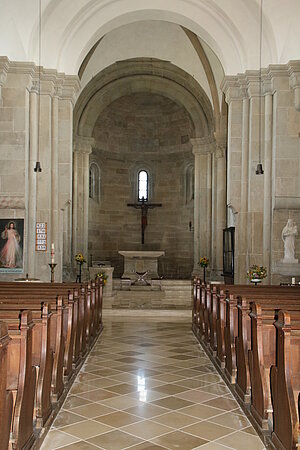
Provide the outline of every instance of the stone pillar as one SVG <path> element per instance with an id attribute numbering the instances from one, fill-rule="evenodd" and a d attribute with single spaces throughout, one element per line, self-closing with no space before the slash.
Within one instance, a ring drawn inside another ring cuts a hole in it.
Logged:
<path id="1" fill-rule="evenodd" d="M 263 162 L 263 143 L 264 123 L 263 118 L 264 104 L 264 100 L 260 95 L 261 91 L 260 86 L 260 79 L 259 74 L 248 78 L 248 95 L 250 100 L 249 115 L 249 152 L 248 185 L 248 244 L 249 266 L 254 264 L 263 265 L 263 224 L 264 202 L 264 181 L 265 175 L 256 175 L 257 164 L 259 163 L 259 151 Z M 243 275 L 246 277 L 246 270 Z"/>
<path id="2" fill-rule="evenodd" d="M 193 273 L 199 273 L 199 260 L 201 256 L 211 257 L 211 251 L 209 235 L 211 236 L 211 211 L 212 207 L 211 188 L 211 158 L 212 146 L 214 146 L 214 138 L 208 136 L 200 138 L 194 138 L 190 140 L 192 147 L 192 151 L 195 157 L 195 180 L 194 187 L 195 191 L 194 196 L 194 266 Z"/>
<path id="3" fill-rule="evenodd" d="M 29 129 L 30 137 L 29 154 L 28 177 L 28 220 L 27 243 L 27 264 L 28 272 L 30 277 L 36 277 L 35 262 L 36 251 L 35 248 L 35 241 L 36 237 L 35 233 L 36 221 L 37 186 L 37 179 L 41 173 L 33 171 L 37 160 L 38 138 L 38 84 L 35 82 L 29 95 Z"/>
<path id="4" fill-rule="evenodd" d="M 226 145 L 223 139 L 217 139 L 216 150 L 214 157 L 216 168 L 216 177 L 214 186 L 216 190 L 215 219 L 214 247 L 215 256 L 214 259 L 214 277 L 217 279 L 222 279 L 221 274 L 223 271 L 223 230 L 226 226 L 226 160 L 225 151 Z"/>
<path id="5" fill-rule="evenodd" d="M 58 124 L 59 114 L 58 110 L 59 104 L 58 93 L 58 89 L 56 88 L 54 95 L 52 99 L 51 134 L 51 144 L 52 148 L 51 159 L 51 243 L 55 243 L 55 252 L 56 272 L 61 274 L 62 264 L 62 260 L 60 240 L 60 233 L 61 235 L 59 224 L 59 211 L 58 202 L 59 192 L 58 179 L 59 175 L 58 170 Z"/>
<path id="6" fill-rule="evenodd" d="M 227 214 L 231 209 L 232 213 L 231 216 L 234 217 L 234 223 L 229 223 L 228 216 L 226 225 L 235 226 L 235 282 L 239 283 L 239 274 L 238 269 L 242 261 L 239 259 L 239 242 L 245 238 L 245 231 L 240 227 L 239 220 L 239 214 L 241 210 L 241 180 L 242 158 L 242 140 L 243 118 L 243 99 L 238 78 L 232 76 L 224 77 L 221 88 L 225 94 L 225 98 L 228 105 L 227 162 L 227 198 L 226 202 L 227 206 Z"/>
<path id="7" fill-rule="evenodd" d="M 92 151 L 92 147 L 94 143 L 94 139 L 89 137 L 77 136 L 75 140 L 74 149 L 74 202 L 73 221 L 76 231 L 76 242 L 74 238 L 74 246 L 73 248 L 74 254 L 81 252 L 87 260 L 88 254 L 88 220 L 89 212 L 88 208 L 89 204 L 89 156 Z"/>
<path id="8" fill-rule="evenodd" d="M 263 264 L 267 269 L 268 276 L 266 281 L 270 284 L 271 280 L 272 259 L 271 256 L 271 244 L 272 236 L 271 232 L 272 224 L 272 180 L 273 176 L 272 169 L 272 141 L 273 119 L 273 94 L 268 90 L 265 94 L 265 115 L 264 119 L 265 123 L 264 156 L 264 210 L 263 233 Z M 264 87 L 268 89 L 268 85 Z"/>
<path id="9" fill-rule="evenodd" d="M 249 172 L 249 114 L 250 104 L 247 89 L 242 87 L 241 92 L 243 98 L 242 103 L 242 144 L 241 167 L 241 204 L 238 221 L 239 221 L 239 229 L 237 245 L 239 254 L 237 270 L 237 279 L 245 284 L 246 280 L 246 275 L 249 265 L 248 257 L 249 231 L 248 204 L 248 194 Z"/>

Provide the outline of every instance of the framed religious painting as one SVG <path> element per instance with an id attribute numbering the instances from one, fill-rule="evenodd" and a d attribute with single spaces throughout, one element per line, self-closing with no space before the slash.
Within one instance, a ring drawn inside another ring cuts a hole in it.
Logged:
<path id="1" fill-rule="evenodd" d="M 24 232 L 24 219 L 8 219 L 0 219 L 0 273 L 23 273 L 23 254 Z"/>

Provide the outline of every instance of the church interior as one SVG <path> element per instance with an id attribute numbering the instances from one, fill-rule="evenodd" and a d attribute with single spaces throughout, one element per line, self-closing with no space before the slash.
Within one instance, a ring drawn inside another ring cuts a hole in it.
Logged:
<path id="1" fill-rule="evenodd" d="M 111 449 L 295 450 L 299 447 L 300 351 L 300 199 L 300 0 L 43 0 L 0 0 L 0 435 L 0 450 Z"/>

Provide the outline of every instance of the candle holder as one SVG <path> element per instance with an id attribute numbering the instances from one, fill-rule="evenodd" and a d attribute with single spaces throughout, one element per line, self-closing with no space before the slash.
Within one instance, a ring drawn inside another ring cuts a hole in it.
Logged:
<path id="1" fill-rule="evenodd" d="M 54 271 L 57 264 L 55 263 L 49 263 L 48 265 L 50 266 L 51 272 L 51 280 L 50 280 L 52 284 L 54 281 Z"/>
<path id="2" fill-rule="evenodd" d="M 77 270 L 76 283 L 81 283 L 82 271 L 82 263 L 78 262 L 77 263 Z"/>

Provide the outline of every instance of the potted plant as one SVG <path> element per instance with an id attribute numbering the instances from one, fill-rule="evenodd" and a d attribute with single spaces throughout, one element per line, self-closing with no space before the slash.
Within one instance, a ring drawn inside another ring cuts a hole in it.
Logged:
<path id="1" fill-rule="evenodd" d="M 200 258 L 199 264 L 203 269 L 203 280 L 205 284 L 206 267 L 207 269 L 209 262 L 209 261 L 207 257 L 205 256 Z"/>
<path id="2" fill-rule="evenodd" d="M 261 283 L 263 279 L 267 276 L 267 270 L 265 266 L 252 265 L 247 272 L 247 277 L 250 281 L 250 282 L 255 284 L 256 285 L 259 283 Z"/>
<path id="3" fill-rule="evenodd" d="M 87 262 L 82 253 L 77 253 L 75 256 L 75 260 L 77 263 L 78 271 L 76 279 L 76 283 L 77 282 L 81 283 L 81 270 L 83 263 Z"/>

